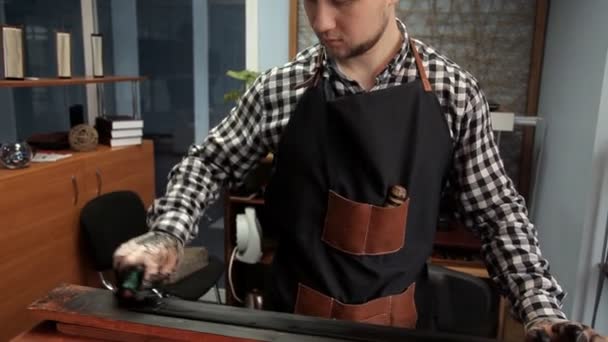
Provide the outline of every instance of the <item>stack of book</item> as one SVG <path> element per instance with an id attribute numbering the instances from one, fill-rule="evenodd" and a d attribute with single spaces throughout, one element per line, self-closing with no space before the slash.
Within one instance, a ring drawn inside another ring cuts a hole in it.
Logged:
<path id="1" fill-rule="evenodd" d="M 112 147 L 136 145 L 140 145 L 142 142 L 143 130 L 143 120 L 134 118 L 127 116 L 117 116 L 102 116 L 96 118 L 96 126 L 99 136 L 99 142 Z"/>

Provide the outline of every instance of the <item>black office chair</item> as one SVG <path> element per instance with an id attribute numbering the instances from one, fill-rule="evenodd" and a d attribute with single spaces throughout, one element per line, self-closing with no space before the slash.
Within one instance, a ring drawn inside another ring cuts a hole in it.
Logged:
<path id="1" fill-rule="evenodd" d="M 104 276 L 103 272 L 111 270 L 114 251 L 124 242 L 148 231 L 146 223 L 146 213 L 143 203 L 137 194 L 131 191 L 119 191 L 101 195 L 88 202 L 81 211 L 80 222 L 84 242 L 93 265 L 100 277 L 102 284 L 107 288 L 114 291 L 114 287 Z M 156 290 L 163 296 L 172 296 L 187 300 L 197 300 L 214 287 L 217 302 L 221 303 L 217 282 L 223 273 L 224 263 L 215 257 L 209 254 L 208 264 L 203 268 L 186 276 L 174 283 L 166 285 Z"/>
<path id="2" fill-rule="evenodd" d="M 498 328 L 499 306 L 499 296 L 496 290 L 489 282 L 474 276 L 435 265 L 429 265 L 429 278 L 432 289 L 435 315 L 434 320 L 436 331 L 447 332 L 472 336 L 489 337 L 496 337 Z"/>

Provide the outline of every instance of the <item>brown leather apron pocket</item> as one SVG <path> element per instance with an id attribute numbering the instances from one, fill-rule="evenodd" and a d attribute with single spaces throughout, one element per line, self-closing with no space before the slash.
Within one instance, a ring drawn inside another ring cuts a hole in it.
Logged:
<path id="1" fill-rule="evenodd" d="M 402 293 L 397 295 L 383 297 L 372 300 L 366 303 L 355 305 L 342 303 L 302 284 L 298 284 L 298 291 L 294 313 L 304 315 L 333 319 L 346 320 L 364 323 L 383 325 L 415 329 L 417 321 L 417 313 L 414 296 L 415 294 L 415 282 Z"/>
<path id="2" fill-rule="evenodd" d="M 356 255 L 379 255 L 393 253 L 404 247 L 405 241 L 407 216 L 409 204 L 409 197 L 401 205 L 393 207 L 379 207 L 364 203 L 355 202 L 341 196 L 331 190 L 329 193 L 327 209 L 322 236 L 322 240 L 329 245 L 345 253 Z"/>

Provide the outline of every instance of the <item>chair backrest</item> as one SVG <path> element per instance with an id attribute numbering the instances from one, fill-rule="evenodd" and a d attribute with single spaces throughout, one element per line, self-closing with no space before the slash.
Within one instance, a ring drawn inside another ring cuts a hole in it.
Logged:
<path id="1" fill-rule="evenodd" d="M 456 333 L 473 336 L 493 337 L 497 335 L 499 312 L 499 295 L 495 288 L 487 281 L 474 276 L 435 265 L 429 265 L 429 277 L 435 299 L 436 329 L 442 332 Z"/>
<path id="2" fill-rule="evenodd" d="M 81 211 L 80 222 L 84 242 L 87 251 L 92 260 L 93 265 L 97 271 L 104 271 L 112 268 L 112 258 L 115 250 L 124 242 L 136 236 L 143 234 L 148 231 L 146 223 L 146 212 L 143 202 L 137 194 L 131 191 L 119 191 L 101 195 L 88 202 Z"/>

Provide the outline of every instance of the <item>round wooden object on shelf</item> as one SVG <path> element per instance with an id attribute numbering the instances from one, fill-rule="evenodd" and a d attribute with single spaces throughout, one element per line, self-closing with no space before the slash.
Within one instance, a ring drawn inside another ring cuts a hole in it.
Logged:
<path id="1" fill-rule="evenodd" d="M 77 151 L 81 151 L 82 152 L 94 150 L 98 144 L 98 133 L 95 128 L 85 124 L 81 124 L 72 128 L 69 133 L 69 143 L 71 148 Z"/>

